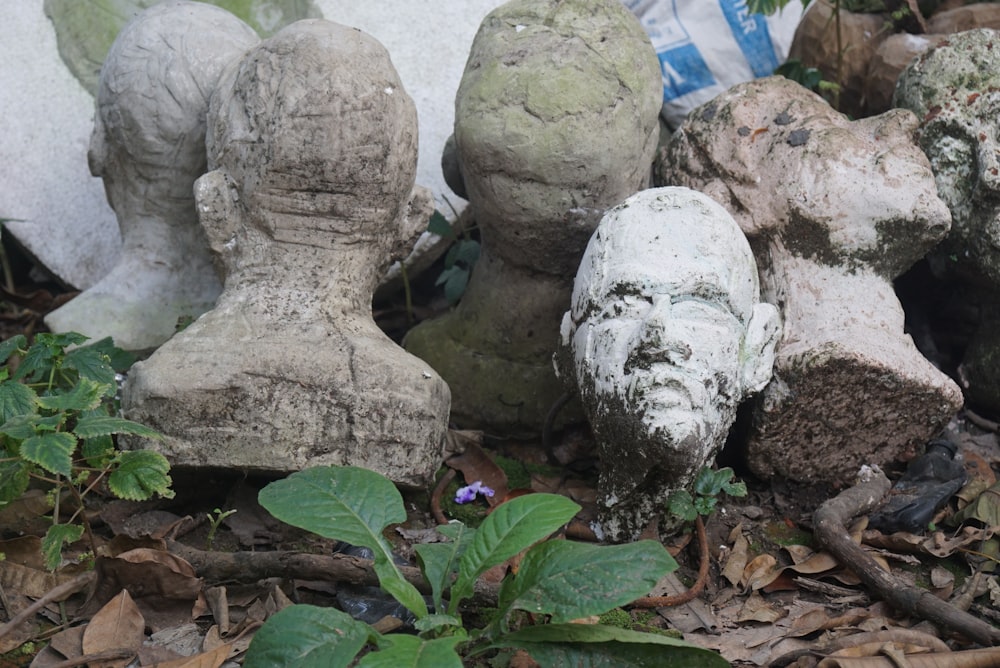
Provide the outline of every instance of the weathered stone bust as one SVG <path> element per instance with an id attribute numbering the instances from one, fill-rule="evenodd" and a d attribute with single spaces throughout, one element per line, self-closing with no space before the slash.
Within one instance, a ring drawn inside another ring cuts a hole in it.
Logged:
<path id="1" fill-rule="evenodd" d="M 224 78 L 212 100 L 207 142 L 212 170 L 195 185 L 200 217 L 227 273 L 217 306 L 132 369 L 122 397 L 125 414 L 165 433 L 161 448 L 176 465 L 199 465 L 282 472 L 323 464 L 355 465 L 373 469 L 404 485 L 426 485 L 440 462 L 449 406 L 449 388 L 427 364 L 403 351 L 380 331 L 371 317 L 371 294 L 389 262 L 419 230 L 406 228 L 406 205 L 414 185 L 417 138 L 416 111 L 383 47 L 363 32 L 319 19 L 293 23 L 253 49 Z"/>
<path id="2" fill-rule="evenodd" d="M 709 194 L 730 211 L 752 244 L 760 271 L 763 299 L 781 309 L 784 331 L 777 350 L 774 377 L 757 402 L 747 456 L 753 470 L 763 476 L 779 474 L 798 480 L 846 481 L 861 464 L 881 464 L 922 447 L 962 404 L 958 387 L 921 356 L 904 330 L 904 314 L 890 282 L 929 250 L 949 229 L 949 211 L 937 196 L 930 165 L 912 138 L 918 121 L 911 113 L 898 110 L 852 122 L 815 95 L 786 79 L 774 77 L 741 84 L 692 112 L 667 146 L 659 166 L 661 183 L 689 186 Z"/>
<path id="3" fill-rule="evenodd" d="M 550 365 L 557 341 L 559 321 L 569 299 L 573 275 L 588 239 L 604 211 L 646 185 L 658 135 L 658 112 L 662 99 L 662 83 L 656 54 L 638 21 L 616 0 L 515 0 L 499 7 L 484 19 L 474 42 L 456 99 L 455 141 L 473 216 L 482 233 L 482 252 L 462 301 L 453 312 L 412 329 L 403 345 L 426 360 L 448 381 L 453 393 L 452 419 L 461 426 L 485 428 L 498 433 L 539 433 L 546 414 L 563 390 Z"/>
<path id="4" fill-rule="evenodd" d="M 957 277 L 981 288 L 981 323 L 967 350 L 963 363 L 964 375 L 968 382 L 966 391 L 971 401 L 993 412 L 1000 412 L 1000 308 L 997 304 L 1000 287 L 1000 32 L 986 28 L 950 35 L 947 41 L 928 51 L 910 65 L 898 79 L 894 105 L 914 111 L 922 120 L 917 135 L 919 143 L 930 159 L 940 197 L 947 203 L 952 215 L 952 230 L 931 256 L 932 266 L 939 275 Z"/>
<path id="5" fill-rule="evenodd" d="M 195 2 L 174 1 L 157 5 L 137 15 L 118 35 L 101 70 L 89 156 L 91 172 L 103 178 L 108 199 L 117 216 L 123 240 L 121 258 L 110 274 L 46 318 L 47 325 L 55 331 L 78 331 L 94 338 L 113 337 L 117 345 L 131 351 L 147 351 L 158 347 L 176 331 L 179 319 L 191 319 L 211 308 L 222 287 L 213 267 L 204 234 L 198 223 L 193 192 L 194 181 L 206 171 L 205 128 L 209 99 L 226 65 L 258 41 L 255 32 L 232 14 L 213 6 Z"/>
<path id="6" fill-rule="evenodd" d="M 711 463 L 725 441 L 740 402 L 769 382 L 780 325 L 776 307 L 760 302 L 757 269 L 749 244 L 730 214 L 707 195 L 685 188 L 670 187 L 642 191 L 605 214 L 587 248 L 574 283 L 571 309 L 562 320 L 560 349 L 556 357 L 561 376 L 578 392 L 596 438 L 602 462 L 599 485 L 601 525 L 609 539 L 618 541 L 634 539 L 653 518 L 663 513 L 670 493 L 690 487 L 701 468 Z"/>

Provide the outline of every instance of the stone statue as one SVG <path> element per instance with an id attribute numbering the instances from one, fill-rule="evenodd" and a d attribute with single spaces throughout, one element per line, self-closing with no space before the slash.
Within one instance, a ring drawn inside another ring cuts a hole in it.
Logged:
<path id="1" fill-rule="evenodd" d="M 916 137 L 930 160 L 940 197 L 947 203 L 952 215 L 952 231 L 930 257 L 932 268 L 938 276 L 959 278 L 978 288 L 981 321 L 967 349 L 962 365 L 967 395 L 971 403 L 995 414 L 1000 412 L 1000 307 L 997 300 L 1000 289 L 1000 97 L 1000 33 L 986 28 L 955 34 L 911 63 L 898 80 L 893 104 L 914 111 L 922 121 Z"/>
<path id="2" fill-rule="evenodd" d="M 402 485 L 427 485 L 441 460 L 450 399 L 448 387 L 428 365 L 396 345 L 375 325 L 371 313 L 372 292 L 390 261 L 407 250 L 423 221 L 406 218 L 407 202 L 414 188 L 417 139 L 416 111 L 382 45 L 361 31 L 322 20 L 303 20 L 288 26 L 254 48 L 225 75 L 212 99 L 207 140 L 211 171 L 195 184 L 200 218 L 226 271 L 225 286 L 216 306 L 131 370 L 122 398 L 125 414 L 161 431 L 167 438 L 157 446 L 178 466 L 218 466 L 248 470 L 286 472 L 313 465 L 354 465 L 376 470 Z"/>
<path id="3" fill-rule="evenodd" d="M 180 320 L 191 320 L 211 308 L 222 287 L 213 268 L 204 233 L 198 224 L 193 193 L 193 182 L 206 171 L 205 124 L 210 97 L 225 66 L 259 41 L 253 30 L 230 13 L 216 7 L 195 2 L 175 1 L 162 3 L 140 13 L 118 35 L 101 70 L 89 156 L 91 173 L 103 178 L 107 197 L 117 216 L 123 244 L 120 261 L 103 279 L 46 317 L 46 324 L 54 331 L 78 331 L 93 338 L 112 337 L 117 345 L 130 351 L 149 352 L 176 332 Z"/>
<path id="4" fill-rule="evenodd" d="M 601 526 L 607 537 L 616 541 L 635 539 L 651 520 L 664 512 L 669 493 L 690 487 L 702 466 L 710 465 L 725 441 L 740 402 L 769 382 L 780 325 L 776 307 L 760 302 L 757 269 L 749 244 L 732 217 L 709 196 L 686 188 L 670 187 L 639 192 L 605 214 L 587 248 L 574 283 L 571 309 L 562 320 L 560 351 L 555 358 L 561 375 L 578 392 L 596 438 L 602 463 L 599 484 Z"/>
<path id="5" fill-rule="evenodd" d="M 726 207 L 748 237 L 758 262 L 763 299 L 780 307 L 784 330 L 776 352 L 774 378 L 757 400 L 747 452 L 748 464 L 760 476 L 778 474 L 801 481 L 849 481 L 861 464 L 879 464 L 919 452 L 961 406 L 961 393 L 954 383 L 922 357 L 904 330 L 904 314 L 890 282 L 930 250 L 949 230 L 949 212 L 937 195 L 929 163 L 912 138 L 918 120 L 909 112 L 897 110 L 851 122 L 817 96 L 785 78 L 773 77 L 739 85 L 694 111 L 669 142 L 659 165 L 659 183 L 688 186 L 705 192 Z"/>
<path id="6" fill-rule="evenodd" d="M 539 434 L 547 412 L 564 391 L 550 364 L 557 343 L 559 321 L 569 299 L 573 277 L 587 241 L 605 209 L 646 186 L 658 137 L 658 113 L 662 100 L 662 83 L 656 54 L 638 21 L 616 0 L 513 0 L 486 16 L 474 41 L 456 100 L 455 141 L 473 216 L 482 234 L 482 252 L 461 302 L 452 313 L 412 328 L 404 342 L 406 349 L 428 361 L 448 381 L 453 393 L 452 418 L 458 426 L 482 428 L 502 434 Z"/>

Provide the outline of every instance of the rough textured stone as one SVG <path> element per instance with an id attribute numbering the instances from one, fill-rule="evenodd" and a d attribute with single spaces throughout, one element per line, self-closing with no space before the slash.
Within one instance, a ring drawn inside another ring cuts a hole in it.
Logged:
<path id="1" fill-rule="evenodd" d="M 929 163 L 912 139 L 918 121 L 911 113 L 899 110 L 853 122 L 831 109 L 821 98 L 780 77 L 740 85 L 693 112 L 668 145 L 659 166 L 661 183 L 699 188 L 726 206 L 749 238 L 760 269 L 763 299 L 780 307 L 784 325 L 776 357 L 774 378 L 757 401 L 747 455 L 751 468 L 760 475 L 780 474 L 795 479 L 847 482 L 860 464 L 881 464 L 903 455 L 919 452 L 962 404 L 958 387 L 922 357 L 903 330 L 903 313 L 890 282 L 929 250 L 949 229 L 949 212 L 937 195 Z"/>
<path id="2" fill-rule="evenodd" d="M 483 250 L 463 300 L 453 313 L 413 328 L 405 342 L 407 349 L 429 361 L 450 384 L 453 394 L 453 421 L 464 427 L 483 427 L 502 432 L 538 432 L 550 407 L 563 391 L 549 363 L 558 339 L 559 320 L 569 300 L 572 278 L 587 241 L 604 210 L 645 185 L 657 139 L 662 86 L 657 60 L 647 37 L 637 20 L 616 0 L 516 0 L 500 7 L 485 18 L 474 42 L 456 100 L 455 138 L 471 207 L 482 234 Z"/>
<path id="3" fill-rule="evenodd" d="M 952 212 L 952 231 L 931 257 L 932 267 L 939 275 L 961 278 L 981 290 L 982 320 L 966 352 L 963 364 L 967 381 L 966 393 L 970 401 L 993 412 L 1000 411 L 1000 310 L 997 304 L 1000 287 L 1000 109 L 1000 32 L 987 28 L 956 34 L 912 63 L 899 78 L 894 103 L 916 113 L 922 120 L 918 133 L 919 144 L 928 156 L 937 181 L 938 192 Z"/>
<path id="4" fill-rule="evenodd" d="M 209 112 L 208 148 L 212 170 L 195 184 L 200 217 L 227 275 L 217 306 L 132 369 L 122 397 L 125 414 L 165 433 L 164 442 L 147 444 L 161 449 L 178 466 L 221 466 L 249 470 L 287 472 L 311 465 L 348 464 L 374 469 L 403 485 L 427 485 L 440 462 L 449 406 L 449 389 L 427 364 L 403 351 L 380 331 L 370 316 L 371 293 L 395 251 L 398 255 L 420 230 L 407 228 L 406 207 L 413 187 L 416 161 L 416 112 L 383 47 L 362 32 L 319 19 L 294 23 L 253 49 L 221 82 Z"/>
<path id="5" fill-rule="evenodd" d="M 740 402 L 769 382 L 780 325 L 776 307 L 760 303 L 757 269 L 749 244 L 730 214 L 707 195 L 684 188 L 664 188 L 641 191 L 605 214 L 584 254 L 574 285 L 571 310 L 562 319 L 560 350 L 556 357 L 561 376 L 578 392 L 596 438 L 602 462 L 599 485 L 600 522 L 606 537 L 618 541 L 635 539 L 651 520 L 662 515 L 671 492 L 691 488 L 700 469 L 710 465 L 725 441 Z"/>
<path id="6" fill-rule="evenodd" d="M 92 174 L 103 177 L 108 200 L 117 214 L 123 242 L 121 257 L 115 267 L 99 282 L 47 316 L 46 323 L 55 332 L 76 331 L 96 339 L 111 336 L 120 348 L 138 352 L 153 350 L 175 333 L 179 321 L 192 319 L 211 308 L 221 289 L 195 209 L 193 182 L 206 171 L 205 126 L 209 100 L 225 66 L 259 40 L 253 30 L 230 13 L 203 3 L 179 1 L 163 3 L 141 13 L 121 31 L 109 53 L 101 74 L 89 159 Z"/>

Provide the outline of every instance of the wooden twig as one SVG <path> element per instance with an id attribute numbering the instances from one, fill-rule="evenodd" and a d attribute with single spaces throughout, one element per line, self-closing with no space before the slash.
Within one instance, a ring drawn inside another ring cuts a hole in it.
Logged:
<path id="1" fill-rule="evenodd" d="M 687 590 L 679 594 L 650 597 L 643 597 L 633 602 L 631 606 L 641 608 L 651 608 L 670 607 L 685 604 L 695 599 L 704 588 L 708 580 L 710 561 L 710 556 L 707 536 L 702 518 L 699 514 L 695 520 L 700 556 L 700 563 L 698 576 L 696 582 Z"/>
<path id="2" fill-rule="evenodd" d="M 813 517 L 815 535 L 820 546 L 828 551 L 844 566 L 851 569 L 872 592 L 898 610 L 925 619 L 983 645 L 990 646 L 1000 644 L 1000 629 L 941 600 L 928 591 L 908 586 L 880 568 L 873 558 L 851 539 L 846 527 L 852 518 L 869 512 L 879 504 L 890 488 L 890 483 L 882 471 L 876 471 L 869 479 L 850 488 L 819 506 Z"/>
<path id="3" fill-rule="evenodd" d="M 322 555 L 284 551 L 266 552 L 219 552 L 203 551 L 175 541 L 167 541 L 169 552 L 188 561 L 199 576 L 211 584 L 230 582 L 240 582 L 247 583 L 273 577 L 325 581 L 367 586 L 380 586 L 371 560 L 340 554 Z M 473 604 L 489 607 L 496 607 L 499 585 L 480 580 L 476 582 L 473 598 Z M 401 575 L 423 593 L 431 593 L 431 588 L 419 568 L 408 566 L 398 566 Z"/>

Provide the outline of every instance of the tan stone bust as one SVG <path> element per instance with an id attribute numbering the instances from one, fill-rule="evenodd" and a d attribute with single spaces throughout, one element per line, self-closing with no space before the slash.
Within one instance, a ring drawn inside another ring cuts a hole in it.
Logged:
<path id="1" fill-rule="evenodd" d="M 227 274 L 217 306 L 131 371 L 123 402 L 126 414 L 162 431 L 167 437 L 162 447 L 176 464 L 222 466 L 252 470 L 291 471 L 311 465 L 350 464 L 373 469 L 404 485 L 426 485 L 439 463 L 448 414 L 449 388 L 424 362 L 406 353 L 380 331 L 370 316 L 373 289 L 389 262 L 413 236 L 405 212 L 414 183 L 417 138 L 416 111 L 382 45 L 360 31 L 318 19 L 296 22 L 254 48 L 224 79 L 212 101 L 208 138 L 212 169 L 196 186 L 200 218 Z"/>
<path id="2" fill-rule="evenodd" d="M 890 282 L 938 242 L 949 229 L 950 213 L 937 195 L 931 167 L 912 137 L 918 121 L 911 113 L 897 110 L 851 122 L 816 95 L 783 78 L 774 77 L 741 84 L 692 112 L 661 155 L 659 182 L 703 190 L 729 210 L 751 242 L 761 274 L 762 299 L 780 307 L 784 332 L 777 349 L 774 378 L 757 401 L 747 457 L 752 468 L 761 475 L 779 474 L 799 480 L 848 481 L 860 464 L 881 464 L 908 453 L 919 452 L 962 404 L 958 387 L 921 356 L 904 330 L 904 314 Z"/>

